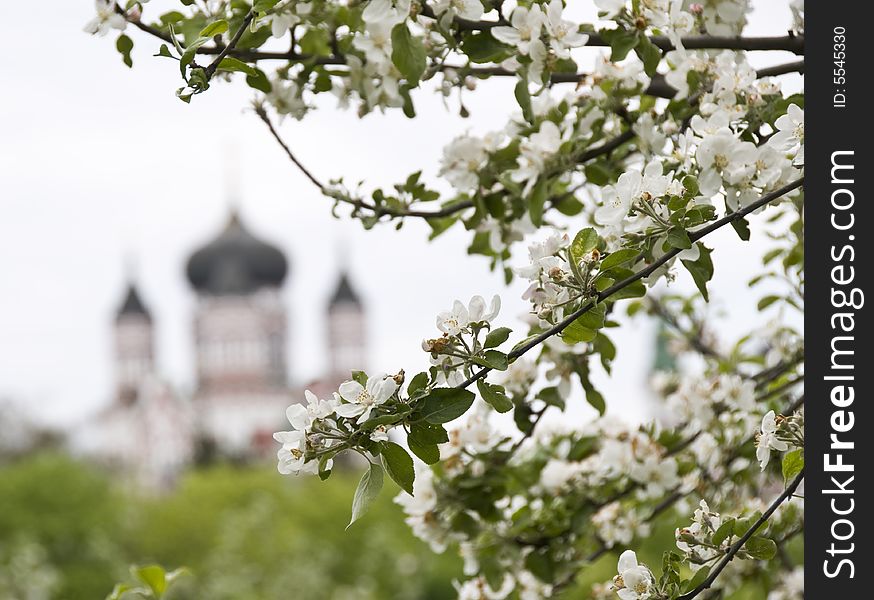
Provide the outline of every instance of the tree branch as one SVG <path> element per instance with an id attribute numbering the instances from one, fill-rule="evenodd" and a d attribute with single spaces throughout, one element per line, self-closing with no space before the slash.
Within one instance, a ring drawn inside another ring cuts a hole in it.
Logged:
<path id="1" fill-rule="evenodd" d="M 710 588 L 721 573 L 733 559 L 743 546 L 770 517 L 784 501 L 793 495 L 803 479 L 804 474 L 803 469 L 761 516 L 729 549 L 727 553 L 702 583 L 689 592 L 677 598 L 677 600 L 691 600 L 704 591 Z"/>
<path id="2" fill-rule="evenodd" d="M 677 502 L 691 492 L 682 493 L 678 490 L 674 490 L 667 496 L 660 501 L 652 510 L 645 520 L 645 522 L 650 523 L 658 516 L 670 508 Z M 755 440 L 755 434 L 736 446 L 723 460 L 722 465 L 729 466 L 740 454 L 740 450 Z M 586 557 L 585 562 L 589 563 L 593 562 L 611 550 L 602 542 L 600 546 Z M 797 398 L 786 410 L 786 414 L 790 414 L 796 411 L 803 403 L 804 396 Z M 601 505 L 602 506 L 621 499 L 626 494 L 622 494 Z M 573 579 L 559 582 L 558 587 L 563 587 L 569 584 Z M 678 450 L 674 450 L 669 454 L 674 454 Z M 688 439 L 693 440 L 697 435 Z M 636 488 L 632 487 L 631 492 Z M 682 445 L 689 445 L 685 443 Z"/>
<path id="3" fill-rule="evenodd" d="M 223 47 L 216 57 L 205 69 L 207 78 L 211 78 L 222 61 L 229 53 L 233 52 L 238 43 L 255 16 L 254 10 L 249 10 L 240 26 L 227 45 Z"/>
<path id="4" fill-rule="evenodd" d="M 679 248 L 673 248 L 661 257 L 646 267 L 594 296 L 589 302 L 566 317 L 557 324 L 534 337 L 508 354 L 508 359 L 513 360 L 523 355 L 552 336 L 560 333 L 578 318 L 609 297 L 652 273 L 682 252 Z M 804 180 L 803 176 L 797 180 L 775 191 L 765 195 L 755 202 L 742 209 L 727 215 L 705 227 L 689 235 L 690 242 L 695 243 L 707 235 L 734 221 L 738 220 L 790 192 L 802 186 Z M 465 388 L 483 377 L 493 369 L 490 367 L 484 367 L 456 387 Z"/>
<path id="5" fill-rule="evenodd" d="M 723 36 L 692 36 L 681 38 L 685 49 L 727 49 L 757 51 L 787 51 L 803 56 L 804 36 L 791 34 L 784 36 L 757 37 Z M 343 55 L 323 56 L 297 53 L 293 48 L 286 52 L 264 51 L 253 49 L 235 49 L 235 43 L 227 46 L 202 46 L 196 50 L 197 54 L 227 56 L 231 56 L 247 62 L 256 62 L 268 60 L 281 60 L 291 62 L 304 62 L 317 65 L 345 65 L 346 61 Z M 173 43 L 169 33 L 132 17 L 116 3 L 116 12 L 140 30 L 165 42 Z M 463 19 L 454 19 L 461 31 L 487 30 L 506 23 L 496 21 L 467 21 Z M 762 70 L 760 77 L 776 75 L 803 70 L 803 60 Z M 651 95 L 670 98 L 672 89 L 658 77 L 647 92 Z M 513 72 L 496 67 L 475 67 L 467 72 L 499 76 L 516 76 Z M 585 74 L 556 73 L 552 75 L 553 83 L 579 81 Z M 672 42 L 665 36 L 651 36 L 649 40 L 663 51 L 675 49 Z M 590 33 L 587 47 L 610 47 L 608 43 L 597 33 Z M 446 65 L 440 69 L 464 70 L 465 67 Z M 237 32 L 240 36 L 245 32 L 245 26 Z M 250 13 L 246 27 L 254 16 Z"/>
<path id="6" fill-rule="evenodd" d="M 388 216 L 394 218 L 412 217 L 429 219 L 434 218 L 444 218 L 466 209 L 474 206 L 473 200 L 465 200 L 449 204 L 440 209 L 431 211 L 421 210 L 399 209 L 375 205 L 366 201 L 336 194 L 303 165 L 280 135 L 263 106 L 256 104 L 254 108 L 255 112 L 268 128 L 271 134 L 293 163 L 323 194 L 336 200 L 353 206 L 358 209 L 372 211 L 376 217 Z M 622 133 L 601 144 L 587 150 L 580 155 L 578 162 L 585 162 L 609 153 L 635 137 L 633 130 L 628 129 Z"/>
<path id="7" fill-rule="evenodd" d="M 704 35 L 681 37 L 682 45 L 687 49 L 723 49 L 746 50 L 782 50 L 800 54 L 804 53 L 804 36 L 790 32 L 784 36 L 754 37 Z M 455 17 L 454 23 L 460 31 L 483 31 L 499 26 L 506 26 L 511 24 L 505 19 L 490 21 L 481 20 L 475 21 Z M 650 41 L 664 52 L 675 49 L 673 42 L 667 36 L 651 36 Z M 589 37 L 586 46 L 606 46 L 610 45 L 598 32 L 588 33 Z M 422 10 L 426 16 L 434 16 L 429 6 Z"/>

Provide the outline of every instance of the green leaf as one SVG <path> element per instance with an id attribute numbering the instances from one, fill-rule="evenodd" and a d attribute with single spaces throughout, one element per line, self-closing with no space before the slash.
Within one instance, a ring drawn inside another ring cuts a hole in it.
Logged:
<path id="1" fill-rule="evenodd" d="M 392 47 L 392 61 L 401 73 L 410 84 L 415 85 L 425 71 L 427 54 L 423 43 L 421 39 L 412 35 L 406 23 L 402 22 L 395 26 L 391 31 Z"/>
<path id="2" fill-rule="evenodd" d="M 440 458 L 440 454 L 438 446 L 435 444 L 422 444 L 416 441 L 412 437 L 408 437 L 408 445 L 411 451 L 424 462 L 430 465 L 439 462 Z"/>
<path id="3" fill-rule="evenodd" d="M 523 113 L 523 115 L 528 123 L 533 122 L 533 112 L 530 92 L 526 80 L 523 78 L 518 81 L 514 89 L 514 95 Z"/>
<path id="4" fill-rule="evenodd" d="M 599 391 L 589 384 L 586 388 L 586 399 L 589 404 L 598 411 L 599 415 L 603 415 L 606 410 L 606 402 L 603 396 Z"/>
<path id="5" fill-rule="evenodd" d="M 510 411 L 514 406 L 513 402 L 506 396 L 503 387 L 496 385 L 490 384 L 482 380 L 477 380 L 477 387 L 483 400 L 493 407 L 497 412 L 502 413 Z"/>
<path id="6" fill-rule="evenodd" d="M 545 177 L 540 177 L 529 195 L 529 211 L 532 223 L 536 226 L 541 226 L 543 222 L 543 217 L 547 196 L 547 187 L 548 181 Z"/>
<path id="7" fill-rule="evenodd" d="M 403 100 L 402 110 L 405 116 L 410 119 L 415 118 L 416 114 L 415 109 L 409 89 L 409 85 L 400 86 L 399 92 Z"/>
<path id="8" fill-rule="evenodd" d="M 320 480 L 324 481 L 328 479 L 332 473 L 332 469 L 328 469 L 328 464 L 331 459 L 330 455 L 324 455 L 319 459 L 318 470 L 318 475 Z"/>
<path id="9" fill-rule="evenodd" d="M 639 42 L 634 49 L 636 53 L 643 63 L 646 74 L 651 77 L 655 74 L 662 57 L 661 50 L 651 42 L 647 36 L 641 35 L 639 38 Z"/>
<path id="10" fill-rule="evenodd" d="M 744 217 L 739 219 L 735 219 L 730 222 L 732 226 L 742 241 L 747 241 L 750 239 L 750 234 L 749 223 Z"/>
<path id="11" fill-rule="evenodd" d="M 785 454 L 782 461 L 782 472 L 784 480 L 787 484 L 797 476 L 804 469 L 804 460 L 803 449 L 797 449 Z"/>
<path id="12" fill-rule="evenodd" d="M 633 261 L 637 257 L 640 255 L 640 251 L 629 248 L 624 248 L 616 251 L 610 254 L 601 261 L 600 268 L 601 273 L 603 273 L 614 267 L 621 266 Z"/>
<path id="13" fill-rule="evenodd" d="M 564 342 L 570 345 L 576 344 L 582 342 L 591 342 L 597 337 L 597 332 L 582 325 L 578 319 L 569 324 L 561 333 L 561 336 Z"/>
<path id="14" fill-rule="evenodd" d="M 255 69 L 256 74 L 252 75 L 247 75 L 246 80 L 247 85 L 252 88 L 267 93 L 272 92 L 272 84 L 264 73 L 260 69 Z"/>
<path id="15" fill-rule="evenodd" d="M 433 390 L 422 399 L 419 411 L 422 420 L 435 424 L 441 424 L 449 422 L 463 415 L 473 404 L 475 397 L 474 393 L 464 389 L 448 388 L 438 388 Z"/>
<path id="16" fill-rule="evenodd" d="M 744 535 L 761 516 L 761 511 L 755 511 L 754 513 L 746 517 L 736 518 L 734 526 L 734 535 L 740 537 Z"/>
<path id="17" fill-rule="evenodd" d="M 782 299 L 780 296 L 773 295 L 769 295 L 764 297 L 760 299 L 757 305 L 758 310 L 761 311 L 765 309 L 769 306 Z"/>
<path id="18" fill-rule="evenodd" d="M 711 568 L 709 565 L 704 565 L 699 568 L 692 577 L 684 584 L 683 588 L 684 592 L 688 592 L 700 585 L 708 576 Z"/>
<path id="19" fill-rule="evenodd" d="M 761 536 L 753 536 L 744 544 L 744 548 L 753 558 L 761 560 L 770 560 L 776 555 L 777 549 L 776 543 L 771 539 Z"/>
<path id="20" fill-rule="evenodd" d="M 149 565 L 142 567 L 132 567 L 131 572 L 137 579 L 148 586 L 154 596 L 160 600 L 167 588 L 167 583 L 165 570 L 160 565 Z"/>
<path id="21" fill-rule="evenodd" d="M 615 29 L 611 30 L 603 30 L 600 32 L 603 38 L 610 44 L 611 50 L 610 62 L 618 62 L 626 58 L 629 52 L 637 46 L 640 41 L 637 31 L 621 29 Z"/>
<path id="22" fill-rule="evenodd" d="M 509 365 L 509 360 L 506 354 L 497 350 L 486 350 L 483 355 L 473 357 L 472 360 L 477 365 L 500 371 L 505 371 Z"/>
<path id="23" fill-rule="evenodd" d="M 560 393 L 558 387 L 554 386 L 551 386 L 541 389 L 538 393 L 536 397 L 547 405 L 559 407 L 563 411 L 565 407 L 565 402 Z"/>
<path id="24" fill-rule="evenodd" d="M 681 227 L 673 227 L 668 231 L 667 242 L 674 248 L 683 250 L 692 248 L 692 243 L 685 229 Z"/>
<path id="25" fill-rule="evenodd" d="M 500 371 L 506 371 L 509 365 L 508 358 L 506 354 L 497 350 L 486 350 L 482 358 L 482 362 L 487 366 Z"/>
<path id="26" fill-rule="evenodd" d="M 132 67 L 132 63 L 131 52 L 134 46 L 134 43 L 131 38 L 124 34 L 121 34 L 116 41 L 116 48 L 122 56 L 124 64 L 130 68 Z M 166 49 L 166 45 L 161 47 Z"/>
<path id="27" fill-rule="evenodd" d="M 578 232 L 575 237 L 569 248 L 571 257 L 574 262 L 578 263 L 588 254 L 597 247 L 600 239 L 598 235 L 592 227 L 587 227 Z"/>
<path id="28" fill-rule="evenodd" d="M 609 296 L 610 301 L 617 301 L 623 299 L 644 297 L 646 294 L 646 287 L 642 281 L 639 280 L 627 285 Z"/>
<path id="29" fill-rule="evenodd" d="M 448 434 L 443 426 L 438 424 L 433 424 L 425 422 L 412 423 L 410 427 L 410 433 L 408 439 L 414 439 L 418 444 L 427 445 L 434 445 L 449 442 Z"/>
<path id="30" fill-rule="evenodd" d="M 606 304 L 600 303 L 594 306 L 575 320 L 562 331 L 561 336 L 565 342 L 572 345 L 581 342 L 593 342 L 597 336 L 597 330 L 604 326 L 604 322 L 606 313 Z"/>
<path id="31" fill-rule="evenodd" d="M 586 165 L 584 169 L 586 180 L 591 183 L 600 186 L 605 186 L 610 182 L 612 175 L 611 171 L 602 163 L 598 162 L 594 162 Z"/>
<path id="32" fill-rule="evenodd" d="M 175 58 L 171 52 L 166 44 L 161 44 L 158 53 L 153 56 L 157 56 L 155 57 L 161 56 L 159 57 Z"/>
<path id="33" fill-rule="evenodd" d="M 198 49 L 209 41 L 211 39 L 204 37 L 200 37 L 182 51 L 180 59 L 180 71 L 184 78 L 186 74 L 186 67 L 193 62 L 195 56 Z"/>
<path id="34" fill-rule="evenodd" d="M 581 315 L 576 321 L 583 326 L 589 329 L 599 329 L 604 326 L 606 315 L 606 304 L 602 302 L 594 305 L 591 309 Z"/>
<path id="35" fill-rule="evenodd" d="M 144 596 L 149 593 L 148 589 L 136 586 L 126 583 L 117 583 L 105 600 L 121 600 L 127 592 L 133 592 Z"/>
<path id="36" fill-rule="evenodd" d="M 541 581 L 548 583 L 554 581 L 554 566 L 552 560 L 546 552 L 540 551 L 535 551 L 528 554 L 525 560 L 525 566 L 527 570 Z"/>
<path id="37" fill-rule="evenodd" d="M 718 546 L 733 534 L 735 519 L 731 518 L 725 520 L 721 526 L 717 529 L 712 538 L 712 543 Z"/>
<path id="38" fill-rule="evenodd" d="M 407 390 L 407 395 L 412 398 L 418 392 L 426 388 L 429 380 L 429 375 L 425 372 L 421 372 L 414 376 L 408 385 Z"/>
<path id="39" fill-rule="evenodd" d="M 511 328 L 501 327 L 490 331 L 486 337 L 484 344 L 484 348 L 493 348 L 499 346 L 507 340 L 512 332 Z"/>
<path id="40" fill-rule="evenodd" d="M 253 5 L 253 9 L 255 12 L 263 14 L 273 8 L 280 0 L 256 0 Z"/>
<path id="41" fill-rule="evenodd" d="M 370 467 L 363 475 L 354 494 L 352 506 L 352 514 L 351 519 L 346 528 L 347 529 L 367 511 L 370 505 L 382 489 L 384 480 L 383 469 L 378 463 L 370 463 Z"/>
<path id="42" fill-rule="evenodd" d="M 691 196 L 697 196 L 700 190 L 698 180 L 694 176 L 688 175 L 682 179 L 682 184 L 686 192 Z"/>
<path id="43" fill-rule="evenodd" d="M 711 279 L 714 273 L 713 266 L 711 259 L 711 250 L 706 248 L 702 243 L 698 243 L 700 254 L 696 261 L 681 260 L 682 264 L 685 266 L 692 276 L 695 283 L 705 300 L 709 302 L 709 297 L 706 285 Z"/>
<path id="44" fill-rule="evenodd" d="M 258 76 L 259 70 L 240 60 L 233 57 L 224 57 L 217 67 L 218 71 L 237 72 L 242 72 L 254 77 Z"/>
<path id="45" fill-rule="evenodd" d="M 217 35 L 220 35 L 228 31 L 229 25 L 227 21 L 222 19 L 214 22 L 208 25 L 199 32 L 199 37 L 204 38 L 211 38 Z"/>
<path id="46" fill-rule="evenodd" d="M 405 491 L 411 495 L 413 494 L 413 484 L 415 477 L 414 465 L 411 457 L 402 447 L 393 442 L 384 442 L 380 445 L 382 464 L 385 470 L 394 481 Z"/>
<path id="47" fill-rule="evenodd" d="M 462 52 L 467 55 L 473 63 L 480 63 L 499 62 L 509 54 L 507 47 L 494 39 L 488 31 L 484 31 L 467 35 L 463 38 L 461 45 Z"/>

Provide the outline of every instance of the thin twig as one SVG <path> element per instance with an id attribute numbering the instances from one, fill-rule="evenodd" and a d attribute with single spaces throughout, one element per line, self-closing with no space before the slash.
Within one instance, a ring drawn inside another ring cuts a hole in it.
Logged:
<path id="1" fill-rule="evenodd" d="M 372 211 L 376 217 L 388 216 L 394 218 L 412 217 L 429 219 L 447 217 L 466 209 L 475 206 L 472 200 L 464 200 L 448 204 L 440 209 L 431 211 L 421 210 L 398 209 L 376 205 L 362 200 L 336 194 L 303 165 L 280 135 L 263 106 L 255 105 L 255 112 L 268 128 L 271 134 L 295 166 L 324 194 L 334 199 L 351 205 L 361 210 Z M 632 129 L 628 129 L 603 143 L 587 150 L 580 155 L 578 162 L 586 162 L 600 156 L 608 154 L 623 144 L 633 139 L 635 135 Z"/>
<path id="2" fill-rule="evenodd" d="M 704 581 L 689 592 L 677 598 L 677 600 L 691 600 L 704 591 L 710 588 L 721 573 L 733 559 L 743 546 L 767 521 L 785 500 L 791 497 L 799 486 L 803 479 L 804 474 L 803 469 L 761 516 L 729 549 L 725 555 L 711 571 Z"/>
<path id="3" fill-rule="evenodd" d="M 205 69 L 207 78 L 211 78 L 222 61 L 225 58 L 233 51 L 255 16 L 254 10 L 249 10 L 240 26 L 226 46 L 224 46 L 216 57 Z"/>
<path id="4" fill-rule="evenodd" d="M 508 353 L 508 359 L 513 360 L 523 355 L 549 338 L 560 333 L 597 304 L 652 273 L 682 252 L 681 249 L 673 248 L 646 267 L 594 296 L 589 302 L 566 317 L 557 324 L 533 337 L 527 342 Z M 690 241 L 694 243 L 711 233 L 732 222 L 740 219 L 803 185 L 804 176 L 773 192 L 767 194 L 744 208 L 725 216 L 705 227 L 689 235 Z M 483 377 L 493 369 L 490 367 L 484 367 L 456 387 L 465 388 Z"/>

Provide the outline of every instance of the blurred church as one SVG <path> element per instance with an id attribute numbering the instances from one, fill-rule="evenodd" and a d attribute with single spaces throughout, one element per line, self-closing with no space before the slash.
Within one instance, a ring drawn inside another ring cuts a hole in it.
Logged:
<path id="1" fill-rule="evenodd" d="M 197 297 L 192 326 L 196 356 L 196 389 L 190 397 L 173 388 L 156 370 L 153 319 L 135 284 L 130 284 L 114 321 L 116 387 L 113 402 L 81 431 L 77 445 L 86 456 L 124 471 L 146 486 L 165 487 L 190 464 L 218 456 L 246 461 L 274 455 L 273 432 L 287 427 L 284 416 L 287 405 L 304 400 L 303 388 L 290 384 L 287 367 L 288 314 L 280 291 L 289 274 L 288 260 L 281 250 L 252 233 L 234 211 L 220 234 L 188 258 L 186 276 Z M 326 304 L 329 372 L 304 386 L 320 396 L 330 395 L 353 369 L 361 369 L 365 362 L 365 312 L 346 272 L 340 272 L 335 290 Z"/>

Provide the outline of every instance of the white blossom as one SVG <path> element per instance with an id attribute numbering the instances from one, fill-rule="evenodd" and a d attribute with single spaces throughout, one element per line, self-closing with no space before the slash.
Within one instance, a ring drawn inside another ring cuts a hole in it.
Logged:
<path id="1" fill-rule="evenodd" d="M 611 17 L 617 15 L 626 5 L 626 0 L 594 0 L 594 4 L 598 8 L 600 12 L 606 13 L 606 16 Z"/>
<path id="2" fill-rule="evenodd" d="M 563 0 L 552 0 L 547 7 L 545 25 L 550 38 L 550 45 L 559 58 L 570 58 L 570 49 L 585 45 L 588 40 L 588 35 L 579 32 L 577 25 L 570 21 L 563 19 Z"/>
<path id="3" fill-rule="evenodd" d="M 647 600 L 651 597 L 654 590 L 654 578 L 650 569 L 643 564 L 639 564 L 635 552 L 631 550 L 626 550 L 620 556 L 618 563 L 618 574 L 613 580 L 614 587 L 621 600 Z"/>
<path id="4" fill-rule="evenodd" d="M 794 103 L 789 105 L 787 112 L 776 120 L 775 125 L 778 131 L 768 140 L 768 144 L 776 149 L 790 153 L 793 157 L 793 165 L 804 165 L 804 111 Z"/>
<path id="5" fill-rule="evenodd" d="M 284 475 L 301 473 L 314 474 L 318 473 L 318 461 L 314 460 L 306 461 L 306 434 L 301 431 L 283 431 L 274 433 L 273 438 L 283 446 L 277 451 L 278 465 L 278 471 Z"/>
<path id="6" fill-rule="evenodd" d="M 480 138 L 468 135 L 463 135 L 456 138 L 444 148 L 441 163 L 440 175 L 445 176 L 458 191 L 464 192 L 475 190 L 479 181 L 478 173 L 488 158 L 488 154 L 485 142 Z"/>
<path id="7" fill-rule="evenodd" d="M 359 417 L 357 423 L 362 423 L 368 419 L 373 409 L 387 401 L 397 389 L 397 384 L 393 378 L 385 375 L 379 375 L 368 378 L 365 386 L 354 380 L 347 381 L 340 385 L 339 394 L 342 399 L 346 400 L 347 404 L 338 404 L 334 410 L 339 416 L 349 418 Z"/>
<path id="8" fill-rule="evenodd" d="M 766 468 L 770 460 L 770 451 L 774 450 L 781 452 L 788 450 L 788 445 L 785 441 L 778 439 L 777 434 L 778 426 L 776 422 L 775 412 L 772 410 L 765 414 L 762 420 L 760 433 L 758 437 L 756 455 L 762 471 Z"/>
<path id="9" fill-rule="evenodd" d="M 104 36 L 112 29 L 121 30 L 125 30 L 127 22 L 124 16 L 116 11 L 116 3 L 111 0 L 95 0 L 96 16 L 84 26 L 84 31 L 88 33 Z"/>
<path id="10" fill-rule="evenodd" d="M 529 54 L 532 44 L 541 43 L 539 38 L 545 21 L 545 17 L 539 4 L 535 4 L 529 9 L 521 5 L 513 11 L 511 18 L 511 26 L 500 26 L 492 28 L 491 32 L 493 37 L 497 40 L 516 47 L 519 53 L 525 55 Z"/>
<path id="11" fill-rule="evenodd" d="M 545 169 L 547 161 L 557 153 L 562 143 L 561 133 L 558 127 L 554 122 L 546 120 L 541 125 L 538 131 L 520 143 L 520 155 L 518 159 L 519 167 L 512 172 L 511 176 L 514 181 L 521 182 L 527 182 L 525 193 L 527 194 L 533 186 L 536 180 Z"/>
<path id="12" fill-rule="evenodd" d="M 434 11 L 438 16 L 448 12 L 453 15 L 456 15 L 464 19 L 471 20 L 479 20 L 483 14 L 483 7 L 480 0 L 437 0 L 434 6 Z"/>
<path id="13" fill-rule="evenodd" d="M 286 415 L 293 428 L 298 431 L 306 431 L 310 429 L 314 421 L 325 418 L 333 414 L 335 407 L 335 402 L 318 398 L 310 391 L 306 389 L 305 396 L 307 402 L 306 406 L 299 404 L 293 404 L 288 407 L 286 411 Z"/>

